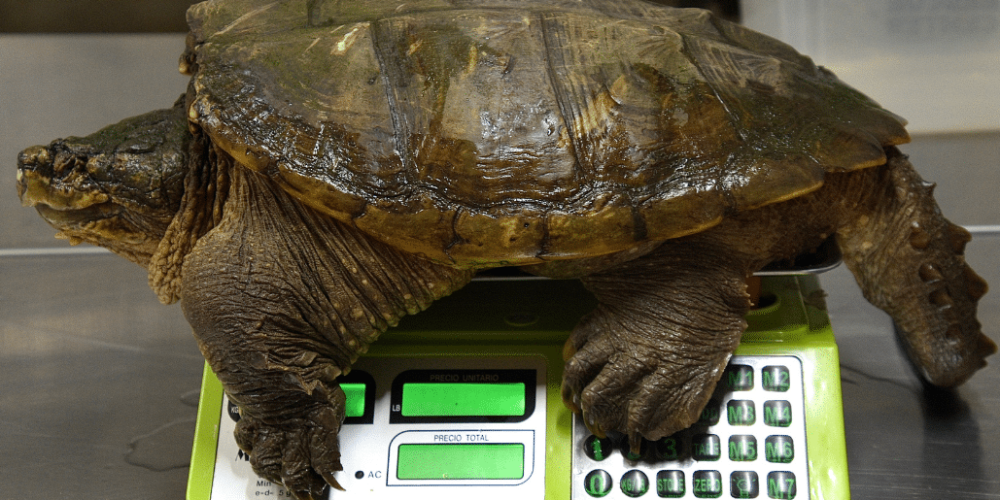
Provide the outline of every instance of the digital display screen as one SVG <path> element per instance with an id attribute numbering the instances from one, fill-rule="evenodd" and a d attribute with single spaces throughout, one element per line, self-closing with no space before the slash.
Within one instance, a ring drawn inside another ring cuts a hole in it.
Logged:
<path id="1" fill-rule="evenodd" d="M 365 414 L 366 394 L 366 384 L 362 383 L 341 383 L 340 386 L 346 396 L 346 404 L 345 411 L 346 417 L 361 417 Z"/>
<path id="2" fill-rule="evenodd" d="M 535 410 L 537 389 L 535 369 L 419 369 L 402 371 L 392 382 L 390 423 L 428 423 L 515 422 L 527 420 Z"/>
<path id="3" fill-rule="evenodd" d="M 345 418 L 343 423 L 351 425 L 362 424 L 370 424 L 374 423 L 375 391 L 375 381 L 372 375 L 362 370 L 353 370 L 348 374 L 339 378 L 339 385 L 345 395 Z"/>
<path id="4" fill-rule="evenodd" d="M 525 384 L 518 382 L 513 383 L 404 383 L 402 393 L 402 415 L 406 417 L 447 417 L 470 416 L 521 416 L 525 414 L 526 405 Z"/>
<path id="5" fill-rule="evenodd" d="M 408 480 L 430 480 L 469 479 L 502 480 L 521 479 L 524 475 L 524 444 L 401 444 L 398 449 L 397 478 Z"/>

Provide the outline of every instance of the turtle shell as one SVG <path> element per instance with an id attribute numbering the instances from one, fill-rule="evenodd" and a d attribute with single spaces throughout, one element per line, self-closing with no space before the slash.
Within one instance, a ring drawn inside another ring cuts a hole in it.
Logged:
<path id="1" fill-rule="evenodd" d="M 692 234 L 717 224 L 725 214 L 786 200 L 819 188 L 826 174 L 884 164 L 884 147 L 909 141 L 904 122 L 783 43 L 697 10 L 665 8 L 635 0 L 598 1 L 446 0 L 219 0 L 196 5 L 187 13 L 192 30 L 181 67 L 194 74 L 189 117 L 244 166 L 269 176 L 303 202 L 400 249 L 461 266 L 517 265 L 609 254 L 646 242 Z"/>

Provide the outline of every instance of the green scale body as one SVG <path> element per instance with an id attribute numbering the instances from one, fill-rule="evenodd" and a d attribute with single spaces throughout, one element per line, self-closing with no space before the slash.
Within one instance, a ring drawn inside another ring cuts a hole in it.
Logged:
<path id="1" fill-rule="evenodd" d="M 596 304 L 593 298 L 575 281 L 497 279 L 477 281 L 422 314 L 406 318 L 399 327 L 386 333 L 341 381 L 348 398 L 347 418 L 340 434 L 344 469 L 336 478 L 347 491 L 333 491 L 332 498 L 536 499 L 643 498 L 780 498 L 849 499 L 838 354 L 817 277 L 811 275 L 764 277 L 762 306 L 747 315 L 748 328 L 700 421 L 689 429 L 644 446 L 636 456 L 621 435 L 595 436 L 561 403 L 562 346 L 573 325 Z M 254 476 L 249 462 L 230 437 L 237 416 L 213 374 L 205 368 L 187 499 L 230 498 L 292 498 L 283 488 Z"/>

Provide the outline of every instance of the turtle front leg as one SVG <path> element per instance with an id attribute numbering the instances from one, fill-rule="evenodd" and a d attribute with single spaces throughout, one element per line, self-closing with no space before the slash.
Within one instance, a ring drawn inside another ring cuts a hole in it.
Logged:
<path id="1" fill-rule="evenodd" d="M 562 395 L 567 406 L 579 412 L 590 430 L 600 436 L 611 430 L 628 433 L 632 450 L 638 450 L 642 438 L 654 440 L 670 435 L 695 423 L 710 397 L 746 327 L 744 316 L 751 306 L 746 291 L 747 266 L 726 252 L 727 246 L 703 234 L 667 242 L 654 252 L 605 272 L 583 278 L 584 285 L 599 298 L 599 306 L 578 324 L 567 342 L 564 356 L 567 360 L 563 380 Z"/>
<path id="2" fill-rule="evenodd" d="M 256 474 L 287 487 L 298 499 L 320 498 L 328 485 L 340 488 L 334 476 L 342 468 L 337 436 L 345 413 L 345 396 L 336 381 L 379 334 L 404 315 L 415 313 L 468 282 L 472 274 L 418 259 L 385 246 L 348 227 L 297 203 L 280 189 L 250 172 L 235 174 L 222 222 L 203 237 L 186 259 L 183 270 L 182 305 L 202 351 L 232 401 L 240 407 L 241 418 L 235 432 L 238 445 L 248 453 Z"/>

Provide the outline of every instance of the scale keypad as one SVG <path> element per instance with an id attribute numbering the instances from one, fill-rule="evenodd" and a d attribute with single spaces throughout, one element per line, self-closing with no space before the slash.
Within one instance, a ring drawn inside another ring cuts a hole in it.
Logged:
<path id="1" fill-rule="evenodd" d="M 653 442 L 644 441 L 638 453 L 632 453 L 626 436 L 614 433 L 602 438 L 591 434 L 578 417 L 574 417 L 572 498 L 576 500 L 640 498 L 673 498 L 677 499 L 732 498 L 791 499 L 809 497 L 802 364 L 796 356 L 733 356 L 710 402 L 695 425 L 674 435 Z"/>

